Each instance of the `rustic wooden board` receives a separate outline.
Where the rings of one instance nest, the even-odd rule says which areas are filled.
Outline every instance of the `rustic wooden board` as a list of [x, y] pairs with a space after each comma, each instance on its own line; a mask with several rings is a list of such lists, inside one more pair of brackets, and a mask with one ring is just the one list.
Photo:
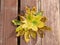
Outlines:
[[[2, 45], [3, 41], [3, 15], [1, 14], [3, 10], [1, 7], [4, 7], [2, 6], [3, 4], [2, 2], [3, 0], [2, 1], [0, 0], [0, 45]], [[1, 5], [1, 4], [2, 4], [2, 5]]]
[[[60, 28], [59, 24], [60, 26], [60, 22], [59, 19], [60, 21], [59, 10], [59, 0], [41, 0], [41, 7], [44, 12], [44, 14], [48, 19], [47, 25], [50, 26], [51, 26], [52, 30], [53, 31], [45, 33], [45, 36], [42, 41], [42, 45], [60, 45], [60, 33], [59, 29], [60, 31], [59, 27]], [[39, 45], [40, 43], [39, 39], [40, 41], [39, 37], [37, 40], [37, 44], [35, 45]]]
[[[1, 0], [2, 5], [1, 6], [0, 19], [0, 45], [17, 45], [17, 41], [15, 35], [16, 35], [15, 32], [15, 28], [11, 22], [11, 20], [16, 18], [17, 16], [17, 11], [18, 5], [17, 7], [18, 2], [17, 1], [19, 0]], [[53, 31], [45, 33], [45, 36], [42, 40], [42, 45], [60, 45], [60, 23], [59, 19], [60, 21], [59, 8], [59, 0], [41, 0], [41, 10], [45, 11], [44, 12], [44, 14], [48, 19], [47, 25], [50, 26], [51, 26], [52, 30]], [[27, 44], [25, 42], [23, 39], [23, 37], [21, 37], [21, 41], [20, 44], [22, 45], [41, 45], [41, 39], [38, 35], [37, 37], [37, 40], [35, 40], [31, 39], [29, 43]], [[36, 6], [36, 0], [21, 0], [21, 10], [24, 10], [24, 8], [26, 5], [30, 6], [30, 8], [34, 6]]]
[[[25, 9], [25, 6], [29, 6], [31, 8], [34, 6], [36, 6], [36, 0], [21, 0], [21, 11]], [[22, 38], [21, 36], [20, 45], [34, 45], [36, 41], [32, 41], [34, 40], [32, 38], [29, 43], [27, 43], [23, 40], [23, 36]]]
[[[17, 42], [15, 34], [15, 28], [11, 22], [11, 20], [15, 19], [17, 16], [17, 2], [18, 4], [17, 0], [2, 0], [1, 4], [2, 2], [1, 13], [0, 18], [0, 22], [2, 26], [0, 26], [0, 30], [1, 34], [0, 35], [2, 34], [2, 36], [0, 38], [2, 37], [2, 45], [17, 45]], [[1, 42], [1, 41], [0, 40], [0, 42]]]
[[[41, 0], [41, 10], [43, 10], [44, 11], [44, 14], [48, 18], [48, 21], [47, 24], [48, 26], [51, 26], [52, 30], [51, 32], [47, 32], [45, 33], [45, 37], [42, 39], [42, 45], [60, 45], [60, 40], [59, 40], [60, 39], [60, 31], [59, 31], [59, 28], [60, 28], [59, 24], [60, 25], [60, 22], [59, 19], [60, 19], [60, 16], [59, 16], [59, 0]], [[35, 3], [34, 0], [33, 1], [32, 0], [24, 0], [24, 1], [22, 0], [22, 6], [21, 7], [22, 7], [22, 10], [24, 10], [24, 6], [28, 5], [28, 6], [31, 6], [32, 7], [32, 3], [33, 5], [35, 4], [36, 7], [36, 0], [35, 0]], [[41, 45], [41, 38], [39, 36], [37, 36], [37, 40], [35, 40], [36, 43], [34, 43], [34, 41], [31, 39], [31, 41], [29, 42], [29, 44], [26, 44], [26, 45]], [[23, 40], [21, 40], [21, 45], [25, 45], [24, 41]], [[31, 2], [30, 2], [31, 1]], [[36, 41], [37, 41], [37, 42]]]
[[60, 34], [58, 33], [60, 33], [59, 28], [60, 27], [59, 24], [60, 26], [59, 22], [60, 24], [59, 19], [60, 21], [59, 12], [59, 0], [52, 0], [54, 1], [50, 0], [42, 0], [42, 8], [45, 12], [44, 16], [45, 14], [47, 18], [48, 16], [48, 25], [51, 26], [52, 30], [52, 32], [50, 32], [46, 33], [46, 36], [45, 36], [43, 45], [60, 45], [59, 42], [60, 44], [59, 40], [60, 35], [59, 37]]
[[31, 8], [36, 5], [36, 0], [21, 0], [21, 10], [24, 10], [25, 8], [25, 6], [29, 6]]

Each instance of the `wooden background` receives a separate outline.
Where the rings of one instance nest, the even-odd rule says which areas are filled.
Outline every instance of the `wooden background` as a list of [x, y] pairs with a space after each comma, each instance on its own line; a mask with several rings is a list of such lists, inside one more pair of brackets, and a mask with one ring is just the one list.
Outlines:
[[[18, 11], [17, 7], [18, 9], [18, 0], [1, 0], [1, 5], [0, 18], [0, 45], [17, 45], [17, 40], [15, 34], [15, 30], [16, 26], [15, 28], [11, 22], [11, 20], [15, 19], [17, 17], [18, 13], [17, 11]], [[41, 10], [45, 11], [44, 12], [44, 14], [48, 19], [47, 25], [50, 26], [51, 26], [52, 30], [53, 31], [49, 32], [45, 33], [45, 36], [42, 41], [42, 45], [60, 45], [60, 21], [59, 8], [59, 0], [41, 0]], [[21, 0], [21, 10], [24, 10], [24, 7], [27, 5], [31, 7], [34, 6], [36, 6], [36, 0]], [[32, 41], [34, 40], [32, 38], [28, 44], [26, 44], [22, 38], [21, 36], [21, 43], [20, 41], [21, 45], [40, 45], [41, 43], [40, 44], [41, 39], [37, 36], [37, 40]]]

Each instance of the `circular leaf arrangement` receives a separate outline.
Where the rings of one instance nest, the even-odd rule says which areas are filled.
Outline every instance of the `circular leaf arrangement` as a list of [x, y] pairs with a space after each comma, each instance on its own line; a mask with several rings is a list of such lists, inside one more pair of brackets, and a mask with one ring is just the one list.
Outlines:
[[51, 30], [50, 27], [48, 27], [45, 23], [47, 19], [44, 15], [43, 17], [43, 11], [37, 12], [36, 11], [36, 7], [34, 7], [31, 9], [28, 7], [25, 8], [25, 12], [24, 16], [21, 16], [20, 14], [20, 21], [18, 20], [12, 20], [12, 23], [17, 26], [18, 25], [19, 25], [16, 29], [17, 34], [15, 35], [18, 36], [23, 36], [25, 41], [28, 42], [30, 41], [30, 37], [32, 37], [34, 40], [37, 36], [37, 33], [42, 39], [44, 37], [44, 33], [46, 30], [49, 31]]

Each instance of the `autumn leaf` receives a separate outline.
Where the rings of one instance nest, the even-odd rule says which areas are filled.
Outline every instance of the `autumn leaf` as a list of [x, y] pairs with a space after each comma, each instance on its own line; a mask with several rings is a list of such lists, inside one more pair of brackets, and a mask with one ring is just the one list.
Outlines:
[[23, 30], [22, 26], [18, 26], [16, 29], [16, 32], [18, 32], [22, 30]]
[[12, 20], [12, 23], [15, 25], [20, 25], [21, 22], [18, 20]]
[[31, 31], [30, 34], [33, 39], [36, 39], [37, 35], [38, 34], [34, 31]]
[[47, 21], [47, 18], [46, 17], [42, 17], [40, 21], [45, 22]]
[[36, 7], [33, 7], [31, 10], [32, 15], [33, 14], [36, 14], [36, 9], [37, 11]]
[[30, 36], [29, 31], [26, 31], [24, 35], [24, 38], [27, 43], [30, 41]]
[[45, 26], [39, 29], [44, 30], [51, 31], [51, 28], [47, 26]]

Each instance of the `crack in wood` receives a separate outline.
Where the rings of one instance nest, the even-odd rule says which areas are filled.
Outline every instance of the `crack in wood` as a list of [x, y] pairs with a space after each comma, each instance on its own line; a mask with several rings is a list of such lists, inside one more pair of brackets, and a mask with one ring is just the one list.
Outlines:
[[[20, 0], [18, 0], [18, 20], [20, 20], [19, 13], [20, 15], [20, 3], [21, 5]], [[20, 37], [21, 36], [17, 37], [17, 45], [20, 45]]]

